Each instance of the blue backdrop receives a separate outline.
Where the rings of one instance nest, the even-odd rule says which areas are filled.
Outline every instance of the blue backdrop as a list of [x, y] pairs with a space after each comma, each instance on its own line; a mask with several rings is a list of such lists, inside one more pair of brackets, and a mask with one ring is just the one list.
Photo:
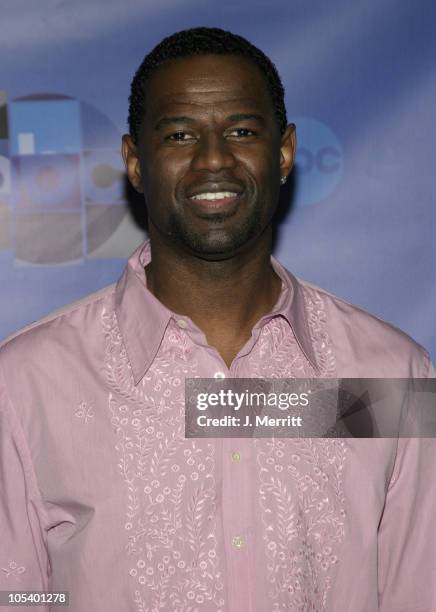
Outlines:
[[124, 173], [119, 151], [121, 134], [125, 131], [130, 80], [143, 57], [163, 36], [184, 28], [201, 25], [218, 26], [244, 35], [265, 51], [275, 62], [284, 80], [289, 118], [296, 123], [299, 148], [293, 206], [281, 225], [275, 253], [294, 274], [313, 282], [397, 325], [429, 349], [436, 362], [435, 202], [436, 136], [435, 3], [430, 0], [385, 0], [277, 1], [221, 0], [220, 4], [195, 0], [137, 0], [13, 1], [0, 0], [0, 278], [1, 284], [0, 337], [117, 279], [129, 254], [144, 237], [127, 210], [124, 198]]

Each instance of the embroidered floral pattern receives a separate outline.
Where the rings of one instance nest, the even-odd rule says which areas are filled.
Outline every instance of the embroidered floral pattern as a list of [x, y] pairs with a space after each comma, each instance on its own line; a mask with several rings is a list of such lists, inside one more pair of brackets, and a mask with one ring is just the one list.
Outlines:
[[82, 420], [82, 422], [86, 424], [91, 421], [92, 421], [94, 417], [94, 413], [92, 407], [88, 405], [85, 401], [82, 401], [77, 409], [74, 414], [78, 419]]
[[[345, 501], [343, 489], [343, 474], [346, 457], [346, 444], [343, 440], [306, 438], [290, 440], [256, 440], [259, 475], [259, 496], [267, 561], [268, 595], [272, 603], [272, 610], [290, 610], [324, 612], [327, 608], [327, 598], [338, 559], [338, 548], [345, 535]], [[261, 344], [264, 358], [258, 366], [258, 376], [273, 377], [277, 374], [284, 378], [315, 377], [315, 371], [298, 348], [295, 338], [286, 333], [287, 322], [277, 318], [270, 326], [263, 329]], [[316, 291], [308, 289], [305, 298], [310, 332], [317, 362], [321, 370], [321, 377], [336, 377], [336, 364], [326, 326], [326, 319], [322, 298]], [[275, 359], [281, 364], [278, 368]]]
[[4, 568], [3, 566], [1, 569], [6, 575], [6, 578], [15, 577], [13, 578], [19, 579], [20, 575], [24, 573], [25, 572], [25, 568], [24, 566], [20, 566], [17, 562], [13, 561], [9, 561], [8, 567]]
[[125, 484], [127, 494], [126, 517], [124, 527], [126, 534], [126, 551], [130, 561], [129, 573], [133, 584], [133, 596], [138, 612], [149, 612], [161, 610], [194, 611], [202, 604], [207, 604], [209, 609], [219, 610], [224, 604], [222, 579], [216, 537], [216, 485], [214, 477], [214, 445], [206, 441], [184, 440], [184, 378], [196, 376], [198, 366], [195, 360], [187, 360], [189, 346], [185, 334], [175, 326], [168, 326], [165, 344], [167, 349], [159, 353], [143, 380], [135, 387], [115, 317], [104, 313], [102, 319], [107, 340], [106, 357], [106, 375], [111, 388], [109, 403], [111, 419], [117, 439], [118, 467]]
[[332, 346], [332, 343], [327, 330], [325, 309], [322, 296], [314, 289], [305, 286], [304, 293], [304, 297], [308, 319], [310, 333], [312, 342], [318, 365], [321, 371], [321, 377], [336, 377], [336, 362]]
[[320, 612], [326, 610], [328, 592], [338, 558], [338, 547], [344, 536], [345, 501], [343, 491], [343, 474], [346, 452], [345, 442], [341, 440], [308, 438], [289, 441], [281, 440], [256, 440], [258, 448], [257, 456], [260, 484], [259, 490], [263, 529], [267, 558], [267, 578], [269, 586], [268, 595], [273, 603], [272, 610], [303, 610]]
[[[110, 389], [108, 407], [115, 434], [119, 473], [126, 489], [126, 505], [124, 526], [133, 600], [138, 612], [214, 610], [220, 612], [225, 606], [223, 578], [223, 553], [218, 545], [216, 520], [217, 494], [215, 443], [207, 440], [184, 440], [184, 379], [203, 375], [189, 335], [170, 322], [159, 350], [150, 368], [138, 385], [134, 385], [131, 369], [114, 312], [102, 312], [102, 325], [106, 340], [105, 372]], [[265, 574], [269, 610], [293, 610], [301, 612], [325, 612], [328, 607], [328, 596], [339, 561], [341, 543], [345, 536], [345, 506], [343, 479], [347, 453], [346, 441], [333, 439], [258, 439], [254, 442], [258, 480], [258, 512], [256, 520], [264, 540]], [[311, 378], [319, 375], [302, 352], [285, 319], [276, 317], [264, 325], [257, 342], [245, 359], [244, 371], [252, 377], [271, 378]], [[336, 366], [331, 341], [327, 332], [323, 298], [314, 289], [304, 288], [312, 344], [322, 377], [336, 377]]]
[[290, 372], [292, 372], [294, 377], [308, 377], [315, 376], [315, 372], [301, 351], [293, 335], [289, 334], [289, 325], [284, 318], [278, 317], [271, 320], [263, 326], [255, 349], [248, 355], [250, 376], [258, 378], [291, 378]]

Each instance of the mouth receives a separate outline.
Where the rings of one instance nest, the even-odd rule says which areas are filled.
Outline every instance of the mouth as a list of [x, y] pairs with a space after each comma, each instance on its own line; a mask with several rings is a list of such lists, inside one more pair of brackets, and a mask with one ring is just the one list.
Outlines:
[[229, 205], [235, 203], [237, 199], [241, 197], [241, 193], [233, 191], [205, 191], [189, 197], [189, 200], [196, 204], [198, 204], [209, 209], [218, 209]]

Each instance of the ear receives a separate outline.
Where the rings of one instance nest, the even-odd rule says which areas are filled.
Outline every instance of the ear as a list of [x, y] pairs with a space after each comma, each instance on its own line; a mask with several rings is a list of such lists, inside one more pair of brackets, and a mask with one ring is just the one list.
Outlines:
[[280, 154], [280, 168], [282, 176], [288, 176], [292, 170], [295, 158], [296, 148], [296, 128], [295, 124], [291, 123], [287, 127], [281, 139]]
[[137, 147], [133, 142], [130, 135], [124, 134], [122, 138], [122, 146], [121, 150], [126, 169], [127, 175], [130, 182], [136, 191], [143, 193], [141, 178], [140, 164]]

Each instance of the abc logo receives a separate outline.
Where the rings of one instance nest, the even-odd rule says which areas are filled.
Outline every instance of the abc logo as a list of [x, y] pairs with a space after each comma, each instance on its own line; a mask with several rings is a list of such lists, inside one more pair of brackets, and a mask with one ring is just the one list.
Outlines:
[[332, 194], [339, 183], [343, 172], [343, 152], [342, 147], [337, 137], [329, 127], [316, 119], [305, 117], [292, 118], [297, 127], [296, 181], [294, 199], [295, 206], [302, 207], [318, 203], [325, 199]]

